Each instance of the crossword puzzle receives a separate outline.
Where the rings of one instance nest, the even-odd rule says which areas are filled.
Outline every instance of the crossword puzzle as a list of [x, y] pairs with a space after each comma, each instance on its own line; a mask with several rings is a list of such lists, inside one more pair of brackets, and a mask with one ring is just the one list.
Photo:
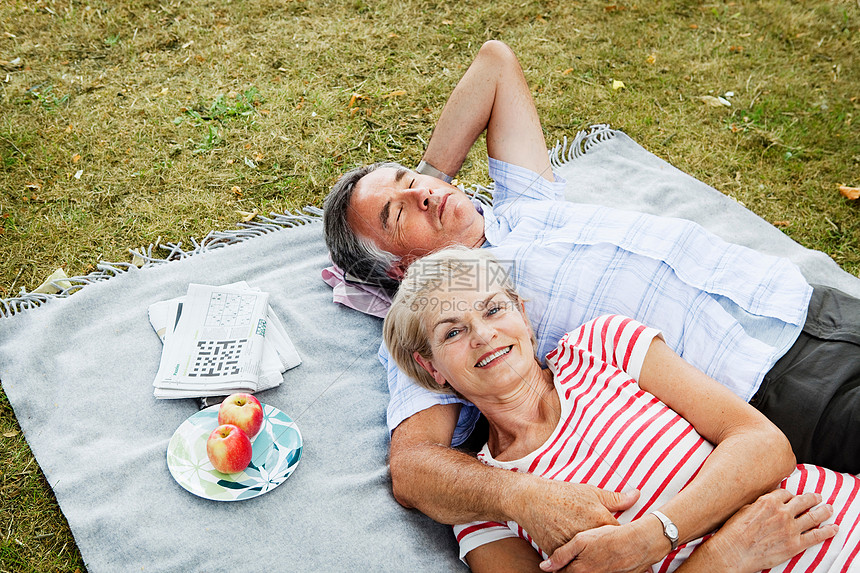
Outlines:
[[201, 340], [197, 342], [197, 352], [194, 365], [188, 376], [197, 377], [210, 377], [235, 374], [239, 374], [239, 357], [244, 346], [248, 339], [239, 339], [237, 340]]
[[252, 317], [255, 299], [253, 295], [232, 294], [215, 292], [211, 294], [206, 318], [205, 326], [231, 327], [248, 325]]

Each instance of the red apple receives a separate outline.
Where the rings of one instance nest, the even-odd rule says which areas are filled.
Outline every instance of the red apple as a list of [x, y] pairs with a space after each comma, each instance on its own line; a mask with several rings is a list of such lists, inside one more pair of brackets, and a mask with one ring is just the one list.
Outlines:
[[240, 429], [234, 425], [228, 424], [221, 424], [209, 436], [206, 447], [208, 456], [215, 469], [223, 473], [234, 473], [242, 471], [250, 464], [252, 457], [252, 445], [248, 436]]
[[249, 438], [254, 438], [261, 429], [263, 421], [263, 409], [261, 404], [257, 398], [250, 394], [244, 393], [237, 393], [229, 396], [220, 404], [218, 415], [218, 424], [231, 424], [236, 426], [245, 432]]

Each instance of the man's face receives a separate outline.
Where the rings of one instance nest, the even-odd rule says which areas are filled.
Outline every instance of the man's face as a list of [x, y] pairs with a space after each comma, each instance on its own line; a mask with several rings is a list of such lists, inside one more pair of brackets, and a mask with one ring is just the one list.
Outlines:
[[484, 220], [465, 193], [459, 189], [432, 176], [422, 175], [410, 170], [390, 168], [379, 168], [360, 179], [353, 194], [347, 219], [350, 226], [358, 235], [372, 241], [379, 247], [403, 259], [407, 264], [417, 258], [451, 245], [479, 246], [483, 238]]

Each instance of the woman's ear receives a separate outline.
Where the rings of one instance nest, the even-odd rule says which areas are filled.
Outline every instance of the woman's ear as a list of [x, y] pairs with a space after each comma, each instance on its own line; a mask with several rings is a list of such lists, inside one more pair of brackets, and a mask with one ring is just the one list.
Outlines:
[[413, 358], [423, 369], [429, 373], [440, 386], [444, 386], [448, 383], [444, 376], [433, 366], [432, 360], [425, 358], [416, 351], [413, 354]]

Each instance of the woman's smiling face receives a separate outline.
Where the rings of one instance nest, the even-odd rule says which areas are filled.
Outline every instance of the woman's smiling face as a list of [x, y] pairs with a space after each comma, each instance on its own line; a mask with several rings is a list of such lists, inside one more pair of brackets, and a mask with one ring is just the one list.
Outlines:
[[412, 356], [432, 375], [435, 381], [441, 385], [447, 382], [463, 396], [473, 401], [482, 397], [492, 399], [503, 396], [510, 390], [515, 390], [536, 362], [530, 329], [520, 303], [514, 302], [500, 285], [478, 287], [477, 281], [469, 289], [458, 280], [456, 285], [443, 285], [421, 301], [425, 306], [422, 318], [432, 350], [432, 358], [426, 359], [416, 353]]

